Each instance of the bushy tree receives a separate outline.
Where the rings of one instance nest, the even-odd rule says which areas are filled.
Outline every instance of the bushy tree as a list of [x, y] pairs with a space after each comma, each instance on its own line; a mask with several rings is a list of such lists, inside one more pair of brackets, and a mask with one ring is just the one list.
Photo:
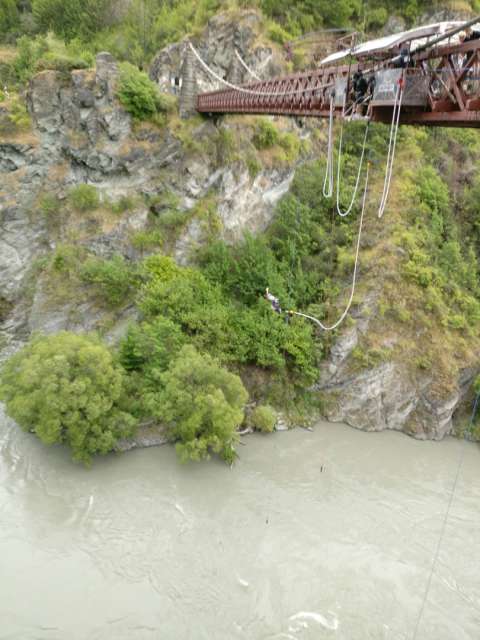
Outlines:
[[135, 118], [139, 120], [143, 120], [153, 117], [157, 112], [160, 102], [157, 86], [150, 80], [146, 73], [139, 71], [136, 67], [131, 64], [126, 62], [121, 65], [120, 80], [118, 90], [118, 96], [120, 101], [128, 112]]
[[67, 40], [79, 37], [86, 39], [90, 38], [109, 24], [112, 11], [113, 0], [33, 0], [32, 5], [33, 14], [40, 29], [45, 32], [52, 30], [59, 36]]
[[109, 350], [95, 337], [63, 332], [54, 336], [37, 336], [7, 362], [0, 377], [0, 397], [6, 404], [7, 412], [24, 430], [35, 433], [44, 444], [64, 443], [71, 447], [74, 460], [89, 463], [95, 454], [105, 454], [113, 450], [118, 439], [132, 434], [136, 420], [118, 407], [124, 391], [124, 380], [122, 369], [116, 364]]
[[200, 354], [190, 345], [185, 345], [162, 376], [163, 389], [151, 399], [152, 413], [168, 424], [170, 439], [176, 443], [176, 449], [181, 460], [200, 460], [208, 457], [210, 453], [217, 453], [228, 462], [232, 462], [235, 457], [236, 428], [241, 424], [248, 395], [239, 377], [220, 367], [212, 357]]
[[110, 306], [114, 307], [125, 302], [133, 291], [137, 278], [137, 274], [134, 266], [128, 262], [120, 255], [115, 255], [109, 260], [94, 257], [88, 258], [82, 267], [80, 275], [83, 280], [96, 286], [104, 299]]
[[186, 339], [178, 325], [165, 317], [158, 317], [153, 322], [130, 326], [128, 331], [120, 345], [120, 362], [127, 371], [138, 371], [142, 373], [142, 377], [147, 379], [152, 384], [158, 383], [160, 374], [166, 370], [173, 358], [177, 356]]
[[0, 38], [5, 36], [8, 32], [12, 30], [18, 26], [19, 17], [19, 13], [16, 4], [15, 0], [3, 0], [0, 4]]

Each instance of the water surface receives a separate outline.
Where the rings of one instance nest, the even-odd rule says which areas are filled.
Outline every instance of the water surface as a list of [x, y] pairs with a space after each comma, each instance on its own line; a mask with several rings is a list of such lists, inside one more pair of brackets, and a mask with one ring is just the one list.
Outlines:
[[417, 636], [418, 640], [478, 640], [480, 633], [480, 446], [449, 439], [441, 443], [419, 442], [397, 433], [362, 433], [340, 425], [320, 423], [312, 433], [302, 430], [247, 438], [233, 470], [218, 462], [181, 466], [169, 446], [100, 459], [89, 471], [70, 462], [67, 452], [59, 448], [46, 448], [0, 416], [0, 640], [314, 640], [412, 640], [463, 448], [463, 463]]

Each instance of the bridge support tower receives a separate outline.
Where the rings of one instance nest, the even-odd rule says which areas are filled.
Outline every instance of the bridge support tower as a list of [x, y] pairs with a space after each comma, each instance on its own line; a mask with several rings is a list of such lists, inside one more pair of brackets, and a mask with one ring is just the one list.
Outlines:
[[196, 114], [196, 109], [197, 87], [195, 70], [196, 62], [193, 52], [187, 42], [186, 47], [184, 60], [181, 71], [182, 79], [182, 85], [179, 100], [179, 111], [181, 119], [186, 119]]

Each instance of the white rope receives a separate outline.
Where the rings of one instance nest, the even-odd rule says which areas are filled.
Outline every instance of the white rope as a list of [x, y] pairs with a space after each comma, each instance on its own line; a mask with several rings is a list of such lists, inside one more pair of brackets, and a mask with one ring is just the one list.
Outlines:
[[393, 110], [392, 119], [387, 157], [386, 170], [383, 191], [378, 213], [380, 219], [383, 215], [385, 210], [390, 189], [393, 170], [393, 166], [400, 119], [402, 98], [403, 98], [403, 83], [400, 82], [397, 89]]
[[334, 97], [333, 93], [330, 97], [329, 124], [328, 137], [327, 158], [326, 169], [323, 187], [323, 196], [326, 198], [330, 198], [333, 193], [334, 182], [333, 163], [333, 130], [334, 108]]
[[233, 84], [224, 79], [220, 76], [207, 65], [200, 56], [190, 41], [189, 46], [202, 67], [219, 82], [238, 92], [259, 96], [270, 97], [278, 97], [302, 94], [319, 91], [325, 88], [333, 86], [334, 83], [325, 84], [314, 87], [284, 92], [269, 92], [257, 91]]
[[246, 63], [239, 54], [237, 49], [235, 49], [235, 54], [237, 58], [246, 71], [254, 78], [259, 81], [263, 81], [262, 80]]
[[317, 318], [303, 313], [292, 311], [290, 313], [310, 320], [317, 324], [323, 331], [332, 331], [338, 327], [345, 319], [351, 307], [354, 296], [356, 284], [356, 280], [359, 261], [359, 254], [361, 239], [363, 224], [364, 213], [365, 211], [368, 186], [369, 168], [367, 164], [365, 184], [359, 227], [356, 250], [351, 292], [348, 302], [345, 309], [339, 319], [334, 324], [329, 326], [325, 325]]
[[345, 211], [341, 211], [340, 206], [340, 183], [341, 161], [342, 153], [343, 131], [343, 121], [342, 119], [338, 152], [337, 167], [336, 203], [337, 212], [342, 217], [346, 217], [352, 210], [359, 186], [366, 146], [369, 127], [370, 122], [368, 120], [366, 127], [363, 142], [361, 156], [360, 158], [358, 171], [354, 188], [349, 206]]

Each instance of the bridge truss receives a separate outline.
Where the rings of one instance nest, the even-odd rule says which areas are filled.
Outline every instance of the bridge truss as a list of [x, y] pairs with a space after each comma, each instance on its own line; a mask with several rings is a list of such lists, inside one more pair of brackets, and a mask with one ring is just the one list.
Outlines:
[[[352, 76], [358, 69], [369, 75], [375, 74], [376, 84], [375, 92], [368, 105], [366, 114], [374, 121], [387, 123], [391, 121], [394, 102], [394, 93], [388, 85], [395, 76], [392, 72], [401, 73], [390, 60], [374, 60], [339, 66], [320, 67], [316, 69], [243, 85], [239, 88], [228, 88], [197, 95], [196, 109], [201, 113], [243, 113], [297, 116], [328, 117], [332, 90], [336, 89], [335, 116], [340, 117], [354, 109], [351, 87]], [[413, 55], [409, 67], [402, 72], [406, 83], [405, 98], [401, 107], [400, 123], [433, 126], [480, 127], [480, 39], [458, 44], [438, 46]]]

